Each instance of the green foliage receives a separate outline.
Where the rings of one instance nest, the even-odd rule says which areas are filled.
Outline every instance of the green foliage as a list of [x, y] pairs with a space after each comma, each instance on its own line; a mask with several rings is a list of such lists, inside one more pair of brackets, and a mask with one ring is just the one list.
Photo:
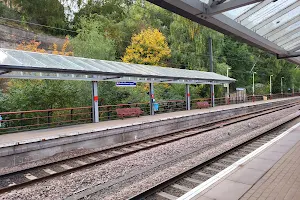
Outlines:
[[[253, 71], [257, 73], [255, 77], [255, 88], [256, 94], [264, 94], [269, 93], [269, 76], [273, 74], [273, 93], [280, 93], [280, 78], [284, 77], [284, 92], [288, 92], [294, 85], [296, 92], [300, 87], [300, 70], [295, 68], [296, 66], [284, 60], [277, 60], [274, 56], [238, 41], [234, 38], [221, 34], [145, 1], [143, 6], [142, 1], [122, 0], [90, 0], [83, 6], [82, 0], [75, 0], [71, 2], [79, 5], [80, 9], [72, 22], [77, 32], [71, 40], [71, 44], [75, 55], [90, 58], [110, 60], [119, 60], [124, 57], [126, 50], [131, 44], [131, 37], [146, 29], [156, 29], [165, 36], [164, 41], [168, 44], [172, 56], [165, 60], [164, 64], [169, 67], [205, 71], [209, 71], [208, 38], [213, 38], [214, 66], [214, 72], [225, 75], [230, 66], [229, 75], [238, 81], [231, 85], [232, 90], [236, 87], [245, 87], [248, 93], [252, 94], [252, 75], [250, 71], [255, 64]], [[91, 105], [91, 86], [89, 82], [73, 81], [52, 81], [12, 80], [6, 87], [0, 86], [4, 93], [0, 93], [0, 109], [10, 111], [67, 107], [86, 106]], [[22, 19], [23, 22], [30, 21], [62, 28], [68, 27], [62, 4], [57, 0], [16, 0], [17, 5], [19, 5], [20, 13], [0, 3], [0, 15], [4, 17]], [[149, 102], [149, 97], [147, 93], [149, 89], [148, 84], [138, 83], [137, 88], [117, 88], [113, 82], [99, 82], [99, 101], [101, 105], [126, 103]], [[185, 94], [184, 85], [170, 84], [155, 84], [155, 95], [156, 101], [165, 100], [183, 100]], [[191, 99], [209, 97], [209, 85], [204, 85], [191, 86]], [[223, 85], [215, 86], [215, 93], [217, 97], [224, 97], [225, 91]], [[144, 47], [141, 41], [146, 41], [143, 35], [135, 46], [140, 46]], [[59, 34], [64, 32], [51, 31], [52, 34]]]
[[75, 24], [80, 23], [80, 19], [83, 17], [87, 17], [94, 14], [105, 16], [108, 19], [113, 19], [117, 22], [123, 20], [126, 14], [127, 8], [131, 3], [131, 1], [127, 0], [102, 0], [98, 1], [88, 1], [88, 2], [83, 8], [79, 10], [79, 12], [75, 14], [74, 22]]
[[[67, 27], [67, 23], [66, 18], [64, 12], [64, 8], [62, 4], [61, 4], [59, 0], [15, 0], [15, 5], [20, 8], [20, 12], [23, 17], [25, 17], [26, 21], [34, 22], [39, 24], [60, 28], [65, 28]], [[63, 31], [55, 29], [43, 28], [44, 31], [48, 33], [57, 34], [67, 34]]]
[[18, 19], [20, 18], [20, 14], [16, 11], [13, 9], [8, 7], [1, 2], [0, 3], [0, 16], [5, 18], [14, 19]]
[[87, 87], [86, 82], [74, 81], [63, 81], [41, 80], [10, 80], [8, 92], [4, 95], [3, 99], [6, 110], [12, 110], [16, 111], [21, 110], [33, 110], [42, 109], [57, 108], [79, 106], [85, 106], [87, 103], [86, 99], [86, 94], [83, 94], [83, 92], [91, 92], [89, 87]]
[[114, 40], [110, 39], [104, 31], [104, 23], [100, 22], [101, 17], [97, 17], [93, 16], [95, 17], [89, 18], [85, 17], [81, 19], [80, 24], [80, 28], [78, 31], [78, 35], [74, 38], [71, 41], [75, 55], [88, 58], [100, 59], [113, 60], [115, 59], [116, 50]]

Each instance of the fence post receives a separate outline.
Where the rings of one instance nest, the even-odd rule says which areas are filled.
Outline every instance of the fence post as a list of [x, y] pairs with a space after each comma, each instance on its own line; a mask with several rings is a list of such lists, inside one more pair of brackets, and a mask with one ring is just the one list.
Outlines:
[[52, 111], [48, 111], [47, 114], [47, 122], [48, 126], [50, 126], [51, 120], [50, 116], [51, 112]]
[[73, 120], [73, 109], [70, 110], [71, 118], [71, 123]]
[[23, 121], [24, 113], [19, 114], [21, 115], [21, 118], [20, 125], [23, 126]]
[[91, 122], [93, 122], [93, 106], [91, 109], [91, 115], [90, 113], [91, 117]]
[[108, 106], [107, 109], [107, 119], [110, 120], [110, 106]]

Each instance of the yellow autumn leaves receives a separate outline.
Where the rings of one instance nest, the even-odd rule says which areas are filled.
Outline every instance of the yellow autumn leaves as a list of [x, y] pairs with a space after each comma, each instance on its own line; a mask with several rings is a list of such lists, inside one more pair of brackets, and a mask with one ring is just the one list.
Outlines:
[[155, 65], [163, 65], [163, 61], [164, 61], [171, 56], [171, 51], [167, 44], [165, 36], [157, 29], [149, 28], [148, 29], [142, 30], [139, 34], [133, 35], [132, 39], [131, 40], [131, 45], [126, 48], [126, 51], [123, 58], [121, 59], [125, 62], [130, 63], [142, 64]]
[[[18, 45], [16, 49], [19, 50], [35, 52], [42, 53], [46, 53], [46, 50], [42, 48], [38, 47], [41, 45], [41, 42], [37, 42], [37, 41], [33, 39], [33, 40], [28, 41], [30, 42], [23, 41]], [[68, 47], [70, 46], [70, 42], [68, 37], [66, 35], [65, 41], [62, 46], [61, 50], [59, 52], [58, 47], [59, 46], [55, 43], [53, 43], [52, 48], [49, 49], [52, 49], [52, 54], [69, 56], [73, 56], [75, 54], [71, 51], [67, 51]]]

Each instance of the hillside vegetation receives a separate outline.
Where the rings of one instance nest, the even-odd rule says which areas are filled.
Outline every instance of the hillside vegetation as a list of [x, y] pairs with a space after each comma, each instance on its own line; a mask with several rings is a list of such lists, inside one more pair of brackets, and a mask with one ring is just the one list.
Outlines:
[[[232, 84], [232, 88], [239, 87], [246, 88], [248, 92], [252, 93], [252, 75], [250, 71], [253, 66], [256, 73], [256, 94], [264, 94], [269, 93], [269, 76], [273, 74], [273, 93], [280, 93], [280, 78], [284, 76], [284, 92], [291, 92], [293, 86], [297, 92], [300, 87], [300, 74], [295, 65], [285, 60], [279, 60], [273, 55], [238, 41], [233, 37], [224, 35], [146, 2], [125, 0], [88, 0], [85, 5], [83, 1], [35, 0], [7, 0], [0, 4], [0, 22], [33, 30], [61, 37], [67, 37], [67, 46], [58, 47], [54, 44], [50, 48], [53, 53], [59, 54], [80, 56], [90, 58], [120, 61], [185, 69], [189, 69], [205, 71], [209, 71], [208, 40], [210, 36], [213, 40], [214, 64], [214, 71], [220, 74], [226, 75], [226, 71], [230, 66], [229, 76], [236, 79], [236, 83]], [[10, 111], [82, 106], [90, 105], [91, 99], [91, 88], [89, 82], [73, 81], [27, 80], [13, 80], [5, 81], [1, 80], [0, 84], [2, 91], [0, 95], [0, 111]], [[110, 104], [142, 102], [148, 101], [147, 91], [148, 87], [144, 84], [140, 84], [135, 88], [116, 88], [112, 82], [100, 82], [99, 87], [99, 94], [102, 104]], [[184, 99], [184, 85], [168, 84], [155, 85], [156, 100]], [[199, 85], [191, 88], [191, 98], [209, 97], [209, 86]], [[216, 97], [224, 96], [226, 89], [222, 86], [216, 86]], [[39, 42], [27, 37], [23, 43], [23, 49], [32, 42]], [[66, 16], [74, 7], [79, 8], [76, 13]], [[37, 45], [36, 48], [26, 48], [30, 51], [41, 51]], [[40, 24], [45, 26], [33, 25]], [[8, 19], [19, 20], [14, 21]]]

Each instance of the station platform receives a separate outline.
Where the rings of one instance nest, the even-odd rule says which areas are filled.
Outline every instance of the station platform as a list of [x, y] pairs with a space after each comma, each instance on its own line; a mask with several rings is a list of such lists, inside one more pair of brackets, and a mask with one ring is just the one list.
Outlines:
[[115, 120], [96, 123], [85, 124], [62, 127], [6, 134], [0, 135], [0, 167], [10, 167], [22, 164], [28, 162], [43, 159], [61, 153], [76, 149], [91, 150], [116, 145], [124, 142], [128, 142], [148, 137], [152, 137], [174, 131], [199, 125], [213, 120], [224, 119], [232, 116], [244, 114], [254, 111], [258, 109], [263, 109], [281, 104], [299, 101], [300, 97], [292, 97], [288, 98], [278, 99], [273, 100], [252, 102], [213, 107], [213, 108], [191, 110], [160, 114], [152, 116], [144, 116], [137, 118], [130, 118], [122, 120]]
[[130, 126], [134, 125], [166, 120], [171, 119], [178, 118], [206, 113], [234, 109], [244, 107], [256, 106], [268, 103], [272, 103], [277, 102], [284, 101], [292, 99], [300, 99], [299, 97], [290, 97], [292, 98], [274, 99], [276, 100], [261, 101], [244, 103], [227, 105], [220, 106], [203, 109], [198, 109], [186, 111], [182, 111], [167, 113], [159, 114], [151, 116], [144, 116], [136, 118], [129, 118], [121, 120], [104, 121], [97, 123], [92, 123], [76, 125], [54, 128], [37, 130], [20, 132], [0, 135], [0, 148], [3, 147], [18, 144], [23, 144], [33, 142], [37, 142], [42, 140], [46, 140], [76, 135], [95, 132], [97, 131], [110, 129]]
[[216, 178], [206, 185], [199, 186], [191, 191], [179, 200], [187, 199], [196, 200], [300, 200], [300, 122], [266, 144], [255, 153], [251, 153], [237, 162], [234, 170], [226, 174], [226, 169]]

